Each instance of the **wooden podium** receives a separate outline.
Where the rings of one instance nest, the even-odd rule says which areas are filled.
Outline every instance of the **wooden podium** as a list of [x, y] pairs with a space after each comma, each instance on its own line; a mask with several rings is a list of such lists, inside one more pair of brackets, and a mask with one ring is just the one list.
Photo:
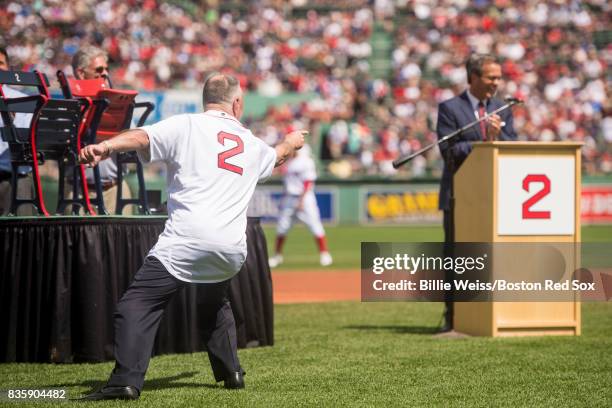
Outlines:
[[[472, 151], [455, 175], [454, 179], [455, 205], [455, 242], [514, 243], [580, 243], [580, 233], [581, 143], [567, 142], [495, 142], [475, 143]], [[486, 336], [567, 335], [580, 335], [581, 326], [580, 303], [577, 294], [573, 301], [553, 302], [456, 302], [454, 309], [454, 329], [471, 335]], [[499, 259], [494, 256], [492, 262], [503, 262], [519, 272], [522, 259]], [[567, 268], [579, 268], [577, 263]]]

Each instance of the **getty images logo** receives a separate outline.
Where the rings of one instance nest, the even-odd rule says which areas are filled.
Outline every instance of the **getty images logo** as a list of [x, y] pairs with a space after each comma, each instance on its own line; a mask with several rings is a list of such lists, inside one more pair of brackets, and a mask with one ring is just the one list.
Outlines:
[[458, 257], [444, 256], [426, 256], [422, 254], [418, 256], [412, 256], [408, 254], [397, 254], [391, 257], [377, 257], [373, 258], [372, 267], [372, 273], [379, 275], [390, 270], [399, 270], [409, 272], [412, 276], [420, 270], [435, 271], [453, 271], [460, 275], [467, 271], [482, 271], [486, 266], [487, 253], [477, 257], [465, 256]]

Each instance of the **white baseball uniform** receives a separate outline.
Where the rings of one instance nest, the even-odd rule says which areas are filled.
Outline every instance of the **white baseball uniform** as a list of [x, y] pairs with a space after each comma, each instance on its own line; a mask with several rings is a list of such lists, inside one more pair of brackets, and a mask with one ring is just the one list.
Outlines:
[[[315, 164], [310, 152], [310, 148], [306, 145], [302, 149], [298, 150], [296, 157], [292, 159], [287, 163], [286, 172], [284, 176], [284, 185], [285, 193], [282, 200], [277, 229], [277, 234], [282, 236], [286, 235], [291, 228], [294, 220], [296, 217], [306, 225], [315, 237], [321, 237], [325, 235], [318, 208], [314, 191], [314, 183], [317, 177]], [[300, 201], [302, 199], [302, 207], [299, 209]]]
[[276, 151], [256, 137], [237, 120], [223, 111], [209, 110], [203, 113], [177, 115], [153, 125], [142, 127], [149, 137], [150, 144], [149, 157], [140, 156], [145, 161], [163, 161], [167, 164], [168, 202], [168, 219], [156, 245], [148, 253], [159, 259], [169, 272], [178, 279], [189, 282], [219, 282], [230, 278], [239, 271], [246, 258], [247, 252], [246, 242], [247, 206], [257, 183], [271, 175], [276, 159]]

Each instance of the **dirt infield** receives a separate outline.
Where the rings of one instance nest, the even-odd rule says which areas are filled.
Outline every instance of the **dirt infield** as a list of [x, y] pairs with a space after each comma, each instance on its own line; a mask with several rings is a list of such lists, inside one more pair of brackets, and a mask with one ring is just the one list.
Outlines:
[[[360, 274], [358, 270], [320, 270], [290, 271], [272, 271], [274, 304], [327, 302], [336, 301], [361, 300]], [[592, 281], [596, 283], [598, 291], [591, 293], [583, 293], [583, 299], [612, 301], [612, 269], [595, 269], [589, 272], [590, 276], [586, 281]]]
[[331, 271], [319, 270], [311, 270], [309, 271], [286, 271], [288, 272], [276, 271], [272, 272], [274, 300], [275, 304], [322, 302], [352, 300], [360, 300], [361, 295], [360, 290], [360, 275], [358, 270], [335, 270]]

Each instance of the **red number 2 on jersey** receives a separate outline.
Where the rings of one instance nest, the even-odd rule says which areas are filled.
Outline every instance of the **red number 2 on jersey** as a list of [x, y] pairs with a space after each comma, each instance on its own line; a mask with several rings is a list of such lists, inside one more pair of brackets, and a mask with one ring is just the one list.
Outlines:
[[226, 162], [226, 160], [232, 157], [244, 152], [244, 144], [240, 137], [236, 135], [228, 133], [222, 131], [218, 133], [218, 141], [221, 145], [225, 146], [225, 140], [228, 139], [236, 143], [236, 146], [228, 150], [222, 152], [218, 154], [218, 167], [241, 175], [243, 174], [243, 168]]

